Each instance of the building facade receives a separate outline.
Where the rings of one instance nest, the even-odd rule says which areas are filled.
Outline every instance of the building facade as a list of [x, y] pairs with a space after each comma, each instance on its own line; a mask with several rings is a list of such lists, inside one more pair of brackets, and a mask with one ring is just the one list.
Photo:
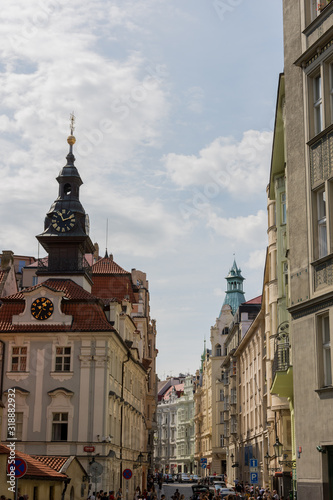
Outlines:
[[332, 193], [332, 158], [331, 154], [333, 103], [332, 99], [333, 51], [333, 3], [328, 1], [299, 0], [295, 2], [284, 0], [283, 5], [284, 41], [285, 107], [287, 201], [290, 251], [288, 255], [290, 270], [289, 296], [290, 328], [292, 343], [293, 380], [296, 448], [296, 474], [298, 498], [306, 500], [311, 498], [322, 499], [333, 498], [333, 428], [331, 424], [333, 411], [332, 357], [331, 346], [333, 313], [332, 300], [333, 295], [332, 222], [331, 217]]
[[[3, 298], [0, 310], [0, 338], [3, 346], [1, 360], [3, 377], [2, 384], [5, 407], [3, 413], [1, 436], [3, 443], [12, 438], [8, 433], [8, 396], [15, 391], [15, 433], [17, 450], [34, 455], [59, 456], [76, 456], [90, 475], [90, 479], [98, 489], [109, 491], [122, 485], [124, 468], [133, 469], [133, 479], [130, 483], [130, 495], [136, 486], [145, 487], [149, 464], [149, 436], [154, 414], [153, 396], [156, 323], [149, 320], [149, 302], [143, 272], [127, 273], [122, 270], [118, 288], [108, 289], [106, 298], [101, 291], [92, 293], [94, 270], [97, 278], [99, 268], [92, 269], [85, 255], [93, 255], [95, 248], [89, 237], [89, 219], [80, 202], [79, 191], [82, 181], [74, 164], [73, 145], [76, 139], [71, 135], [68, 139], [70, 146], [67, 163], [58, 176], [59, 194], [46, 216], [42, 233], [37, 237], [49, 257], [38, 262], [37, 284]], [[100, 473], [96, 474], [92, 462], [100, 463]], [[108, 258], [100, 263], [100, 267], [111, 265]], [[146, 324], [140, 330], [140, 321]], [[124, 287], [124, 276], [128, 283]], [[123, 296], [118, 290], [125, 290]]]

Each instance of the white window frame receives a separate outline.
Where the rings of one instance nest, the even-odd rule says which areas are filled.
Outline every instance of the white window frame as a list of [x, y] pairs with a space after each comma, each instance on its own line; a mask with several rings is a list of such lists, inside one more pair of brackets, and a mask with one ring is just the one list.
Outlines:
[[320, 133], [323, 129], [323, 99], [322, 82], [322, 78], [321, 73], [313, 77], [313, 105], [314, 127], [314, 134], [316, 135]]
[[[55, 367], [54, 371], [57, 372], [67, 372], [71, 371], [71, 347], [69, 346], [56, 346], [55, 361]], [[66, 350], [70, 352], [65, 352]], [[60, 364], [62, 366], [59, 368]], [[68, 367], [68, 369], [66, 368], [64, 367]]]
[[317, 328], [318, 350], [317, 354], [318, 364], [318, 387], [321, 388], [332, 387], [333, 383], [333, 375], [331, 341], [331, 331], [330, 324], [331, 324], [329, 312], [317, 316]]
[[[68, 412], [54, 412], [52, 415], [52, 428], [51, 441], [54, 442], [67, 442], [68, 440], [69, 426], [69, 416]], [[57, 426], [57, 430], [59, 425], [62, 426], [62, 425], [66, 425], [66, 439], [55, 439], [54, 435], [55, 433], [55, 426]], [[62, 431], [60, 431], [60, 434], [62, 434]]]
[[[26, 345], [19, 345], [21, 346], [16, 345], [12, 345], [11, 348], [10, 369], [11, 372], [18, 373], [24, 373], [28, 371], [27, 369], [28, 359], [28, 346]], [[18, 369], [14, 370], [13, 367], [14, 363], [13, 362], [13, 358], [18, 358]], [[21, 367], [21, 360], [22, 360], [25, 359], [24, 365], [24, 369], [20, 369]], [[18, 349], [19, 351], [18, 353], [14, 354], [14, 349]], [[23, 349], [27, 350], [24, 354], [20, 351]]]
[[327, 205], [326, 207], [327, 199], [327, 193], [325, 187], [323, 187], [316, 192], [316, 233], [317, 243], [318, 251], [317, 249], [319, 259], [324, 257], [329, 254], [328, 243], [328, 239], [327, 228], [328, 230], [327, 221]]
[[[73, 426], [74, 408], [70, 401], [73, 394], [67, 393], [61, 388], [55, 390], [52, 394], [49, 393], [52, 399], [51, 403], [47, 408], [47, 440], [52, 442], [53, 430], [53, 415], [57, 413], [67, 413], [68, 415], [67, 442], [74, 440], [72, 439], [73, 433]], [[58, 442], [66, 443], [66, 441], [55, 441]]]
[[286, 192], [282, 192], [284, 193], [281, 193], [280, 201], [281, 205], [281, 225], [285, 225], [287, 222], [287, 215], [286, 196]]

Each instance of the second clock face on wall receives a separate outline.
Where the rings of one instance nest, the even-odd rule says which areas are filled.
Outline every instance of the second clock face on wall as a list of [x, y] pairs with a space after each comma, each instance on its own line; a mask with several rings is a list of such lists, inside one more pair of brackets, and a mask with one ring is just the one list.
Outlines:
[[75, 225], [76, 220], [75, 219], [75, 215], [72, 211], [65, 209], [61, 209], [63, 210], [56, 211], [53, 213], [51, 223], [53, 228], [59, 233], [64, 233], [69, 231], [73, 229]]
[[42, 297], [35, 300], [34, 301], [31, 306], [31, 313], [32, 315], [35, 319], [43, 321], [47, 319], [52, 316], [54, 310], [54, 306], [51, 300], [45, 297]]

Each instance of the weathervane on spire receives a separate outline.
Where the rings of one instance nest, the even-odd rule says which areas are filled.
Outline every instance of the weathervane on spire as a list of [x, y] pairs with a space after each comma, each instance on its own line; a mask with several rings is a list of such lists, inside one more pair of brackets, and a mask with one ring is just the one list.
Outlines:
[[[75, 144], [76, 140], [73, 134], [75, 129], [75, 119], [74, 110], [70, 115], [70, 134], [67, 139], [67, 141], [70, 146], [70, 154], [72, 154], [73, 145]], [[75, 160], [74, 156], [73, 159]]]
[[70, 127], [71, 135], [73, 135], [75, 128], [75, 119], [74, 110], [70, 115]]

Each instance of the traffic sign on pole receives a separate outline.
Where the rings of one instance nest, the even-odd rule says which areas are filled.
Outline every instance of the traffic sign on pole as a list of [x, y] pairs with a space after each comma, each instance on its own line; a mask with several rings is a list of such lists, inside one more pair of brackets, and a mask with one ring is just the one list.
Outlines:
[[254, 459], [250, 459], [250, 468], [257, 468], [258, 466], [258, 460], [253, 458]]
[[132, 477], [132, 471], [129, 469], [125, 469], [123, 472], [123, 477], [128, 480], [129, 479]]
[[250, 482], [252, 483], [250, 484], [258, 484], [258, 472], [251, 472], [250, 476], [251, 476]]
[[27, 464], [25, 460], [20, 458], [16, 458], [15, 460], [15, 464], [7, 464], [7, 472], [9, 473], [12, 467], [14, 467], [15, 473], [15, 478], [18, 479], [22, 477], [26, 474], [27, 468]]

